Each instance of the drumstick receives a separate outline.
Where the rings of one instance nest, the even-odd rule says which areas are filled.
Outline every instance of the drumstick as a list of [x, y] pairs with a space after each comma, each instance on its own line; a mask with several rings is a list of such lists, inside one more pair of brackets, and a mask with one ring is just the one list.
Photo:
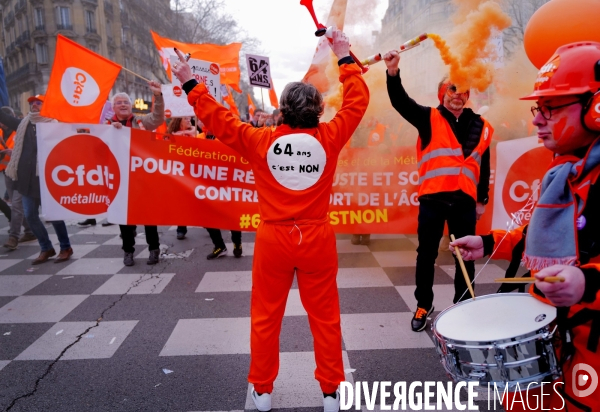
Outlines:
[[[499, 278], [495, 279], [495, 282], [500, 283], [532, 283], [539, 279], [532, 277], [522, 277], [520, 278]], [[551, 283], [565, 282], [565, 277], [553, 276], [549, 276], [545, 278], [544, 277], [543, 281]]]
[[[461, 255], [458, 247], [456, 245], [455, 247], [455, 252], [459, 262], [466, 283], [473, 300], [475, 300], [474, 290], [473, 289], [467, 272]], [[453, 234], [449, 234], [452, 241], [453, 242], [456, 240]], [[459, 274], [455, 274], [456, 277]]]

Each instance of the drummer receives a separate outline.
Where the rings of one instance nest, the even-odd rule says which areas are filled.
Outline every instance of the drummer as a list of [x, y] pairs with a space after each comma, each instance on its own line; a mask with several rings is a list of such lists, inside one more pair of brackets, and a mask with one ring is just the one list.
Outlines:
[[[561, 393], [567, 411], [600, 411], [600, 385], [598, 376], [600, 368], [600, 247], [600, 184], [597, 180], [600, 175], [600, 42], [581, 42], [560, 47], [538, 74], [533, 93], [521, 100], [536, 100], [537, 104], [532, 108], [533, 124], [538, 127], [538, 136], [555, 157], [543, 179], [540, 196], [525, 235], [523, 227], [510, 232], [494, 231], [485, 236], [467, 236], [450, 243], [451, 250], [457, 245], [465, 259], [474, 260], [493, 253], [493, 257], [511, 259], [512, 248], [524, 237], [525, 245], [523, 264], [534, 273], [536, 281], [530, 290], [534, 297], [557, 307], [560, 342], [559, 356], [564, 375]], [[544, 408], [563, 409], [563, 400], [547, 385], [543, 393], [552, 393], [551, 397], [545, 396]], [[543, 281], [548, 276], [564, 277], [564, 282], [552, 283]]]

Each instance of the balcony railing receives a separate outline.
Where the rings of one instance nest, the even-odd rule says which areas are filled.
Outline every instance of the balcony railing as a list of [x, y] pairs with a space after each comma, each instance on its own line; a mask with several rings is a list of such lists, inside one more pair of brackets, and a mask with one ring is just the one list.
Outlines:
[[29, 42], [30, 38], [30, 34], [28, 30], [27, 30], [24, 32], [19, 36], [17, 38], [14, 43], [18, 46], [24, 45], [24, 44]]
[[35, 27], [35, 31], [44, 31], [45, 33], [45, 25], [43, 24], [41, 25], [36, 25]]
[[71, 24], [57, 24], [57, 30], [73, 30], [73, 25]]
[[26, 77], [29, 75], [35, 75], [37, 69], [35, 63], [27, 63], [13, 72], [7, 73], [6, 80], [8, 85], [12, 84], [12, 83], [17, 81], [22, 78]]
[[97, 29], [94, 27], [86, 27], [86, 33], [91, 34], [97, 34]]
[[98, 5], [98, 0], [82, 0], [82, 3], [89, 5], [96, 6]]

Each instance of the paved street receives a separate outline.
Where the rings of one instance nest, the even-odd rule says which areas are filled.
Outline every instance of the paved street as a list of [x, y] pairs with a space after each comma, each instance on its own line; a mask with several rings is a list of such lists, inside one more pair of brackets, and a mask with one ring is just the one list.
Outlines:
[[[163, 256], [156, 267], [145, 264], [148, 254], [143, 234], [138, 235], [134, 267], [123, 266], [118, 226], [79, 228], [71, 221], [68, 227], [75, 253], [71, 261], [56, 264], [51, 261], [35, 267], [30, 264], [40, 251], [37, 242], [22, 243], [16, 251], [0, 250], [0, 410], [29, 411], [237, 411], [253, 409], [246, 379], [249, 362], [249, 313], [254, 233], [243, 233], [244, 257], [233, 258], [230, 243], [228, 256], [210, 262], [204, 257], [213, 247], [205, 229], [191, 227], [186, 240], [176, 240], [175, 227], [159, 227]], [[416, 304], [413, 295], [416, 236], [374, 235], [369, 246], [353, 246], [347, 236], [341, 234], [338, 238], [339, 266], [338, 284], [341, 304], [345, 367], [348, 381], [447, 381], [446, 376], [438, 360], [430, 333], [413, 333], [409, 322]], [[281, 366], [273, 397], [274, 410], [295, 411], [322, 411], [322, 394], [313, 376], [314, 360], [307, 318], [295, 287], [290, 292], [281, 335]], [[449, 252], [441, 253], [436, 270], [436, 312], [450, 305], [453, 292], [453, 261]], [[476, 289], [479, 294], [493, 293], [497, 288], [490, 280], [503, 274], [504, 262], [488, 265]], [[0, 217], [0, 243], [7, 241], [7, 220]], [[52, 238], [58, 250], [56, 235]]]

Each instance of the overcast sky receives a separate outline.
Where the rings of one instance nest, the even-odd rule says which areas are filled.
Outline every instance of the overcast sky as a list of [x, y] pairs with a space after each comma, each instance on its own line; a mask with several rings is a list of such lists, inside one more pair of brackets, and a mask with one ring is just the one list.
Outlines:
[[[234, 16], [239, 23], [249, 35], [260, 40], [262, 52], [270, 58], [272, 76], [278, 97], [287, 83], [301, 80], [310, 65], [318, 40], [314, 35], [315, 25], [306, 8], [300, 5], [300, 0], [225, 0], [227, 8], [226, 12]], [[375, 11], [375, 18], [371, 21], [354, 28], [370, 35], [372, 30], [380, 30], [381, 22], [388, 4], [388, 0], [371, 0]], [[313, 0], [318, 20], [324, 24], [329, 13], [333, 0]], [[348, 0], [347, 15], [352, 12], [352, 3], [358, 0]], [[255, 87], [255, 97], [260, 101], [260, 89]], [[264, 96], [268, 102], [268, 95], [265, 89]]]

